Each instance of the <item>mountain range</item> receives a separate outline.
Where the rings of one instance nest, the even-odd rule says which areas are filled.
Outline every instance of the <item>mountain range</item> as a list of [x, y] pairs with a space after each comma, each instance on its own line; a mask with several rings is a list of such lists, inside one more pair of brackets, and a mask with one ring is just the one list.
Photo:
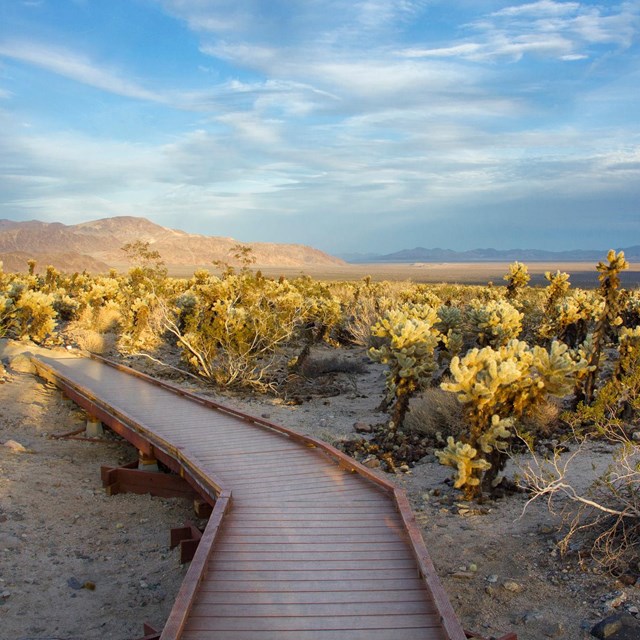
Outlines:
[[[347, 254], [340, 256], [349, 263], [410, 263], [423, 262], [427, 263], [504, 262], [520, 261], [525, 263], [530, 262], [596, 262], [606, 258], [608, 249], [596, 250], [581, 250], [553, 251], [530, 249], [518, 249], [500, 250], [489, 248], [464, 251], [456, 251], [438, 248], [429, 249], [421, 247], [417, 247], [388, 254]], [[633, 262], [640, 261], [640, 245], [635, 245], [630, 247], [616, 250], [624, 251], [626, 259]]]
[[[4, 219], [0, 220], [0, 258], [6, 271], [25, 271], [27, 258], [34, 258], [41, 269], [50, 264], [60, 270], [69, 272], [86, 270], [90, 272], [107, 272], [111, 267], [124, 268], [130, 266], [127, 254], [121, 249], [125, 244], [137, 241], [148, 242], [151, 250], [157, 251], [167, 266], [210, 266], [213, 261], [232, 262], [233, 247], [241, 243], [231, 238], [192, 234], [160, 226], [144, 218], [120, 216], [73, 225], [35, 221], [18, 222]], [[256, 267], [265, 266], [291, 267], [343, 265], [345, 261], [304, 245], [255, 242], [240, 244], [250, 247]]]

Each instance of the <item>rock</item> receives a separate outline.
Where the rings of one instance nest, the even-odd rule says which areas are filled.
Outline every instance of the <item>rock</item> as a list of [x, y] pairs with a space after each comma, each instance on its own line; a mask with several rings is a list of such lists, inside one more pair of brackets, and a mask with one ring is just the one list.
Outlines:
[[609, 616], [602, 620], [591, 629], [591, 635], [601, 640], [638, 640], [640, 637], [640, 622], [632, 616], [626, 613]]
[[511, 580], [506, 580], [508, 581], [503, 582], [502, 587], [507, 591], [514, 593], [520, 593], [525, 589], [520, 584], [516, 582]]
[[9, 362], [10, 366], [13, 370], [18, 372], [32, 374], [36, 373], [36, 369], [33, 363], [30, 358], [29, 354], [23, 353], [25, 354], [19, 354], [11, 358]]
[[492, 574], [488, 576], [487, 575], [486, 580], [487, 582], [493, 584], [497, 583], [499, 578], [498, 575], [494, 574]]
[[565, 629], [563, 624], [559, 622], [549, 623], [543, 625], [542, 632], [545, 637], [552, 638], [559, 638], [565, 635]]
[[379, 459], [372, 456], [364, 460], [362, 463], [365, 467], [372, 468], [379, 468], [381, 464], [381, 462]]
[[0, 533], [0, 549], [7, 549], [11, 550], [21, 548], [22, 544], [21, 540], [16, 536], [9, 533]]
[[8, 440], [2, 445], [5, 447], [16, 453], [24, 453], [28, 450], [21, 444], [14, 440]]
[[640, 442], [640, 431], [635, 431], [637, 432], [633, 432], [632, 437], [633, 440], [637, 442]]
[[524, 614], [521, 621], [524, 625], [529, 625], [538, 623], [544, 620], [544, 615], [540, 612], [536, 611], [532, 611]]
[[67, 580], [67, 585], [71, 588], [75, 590], [79, 590], [83, 588], [83, 584], [76, 578], [72, 577]]
[[452, 572], [451, 577], [459, 579], [472, 579], [476, 576], [475, 575], [472, 571], [457, 571], [453, 573]]
[[621, 606], [627, 599], [627, 594], [623, 591], [618, 591], [606, 595], [602, 597], [603, 605], [604, 610], [615, 609]]
[[371, 425], [368, 424], [363, 422], [355, 422], [353, 426], [354, 431], [357, 433], [371, 433], [372, 429]]

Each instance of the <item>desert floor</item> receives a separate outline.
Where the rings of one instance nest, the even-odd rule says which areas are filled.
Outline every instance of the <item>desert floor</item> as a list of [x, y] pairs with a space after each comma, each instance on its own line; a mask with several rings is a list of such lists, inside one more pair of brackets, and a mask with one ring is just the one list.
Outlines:
[[[49, 384], [11, 367], [10, 357], [25, 346], [0, 340], [0, 444], [13, 440], [24, 446], [25, 453], [0, 446], [0, 637], [4, 640], [62, 640], [123, 639], [141, 637], [143, 620], [161, 628], [186, 570], [179, 562], [178, 551], [168, 549], [169, 529], [194, 516], [187, 501], [128, 495], [106, 496], [100, 482], [99, 465], [127, 463], [136, 457], [135, 449], [109, 434], [102, 443], [51, 438], [83, 426], [87, 417]], [[537, 502], [524, 509], [528, 497], [519, 493], [481, 506], [465, 503], [445, 481], [450, 474], [429, 454], [409, 472], [389, 476], [408, 493], [433, 561], [464, 627], [488, 636], [515, 630], [520, 640], [538, 640], [546, 638], [587, 639], [592, 625], [615, 611], [637, 612], [640, 605], [640, 586], [623, 585], [589, 560], [580, 568], [576, 551], [563, 559], [557, 551], [559, 519]], [[332, 442], [353, 435], [353, 423], [377, 424], [386, 418], [376, 411], [384, 386], [383, 368], [369, 361], [362, 349], [344, 350], [342, 358], [361, 361], [362, 374], [335, 373], [310, 381], [296, 402], [261, 394], [216, 393], [186, 377], [172, 381], [250, 413]], [[583, 485], [610, 461], [611, 446], [595, 443], [587, 449], [573, 478]], [[164, 373], [147, 359], [128, 363], [157, 375]], [[514, 461], [511, 473], [531, 460], [525, 456]], [[312, 357], [324, 358], [321, 348]]]

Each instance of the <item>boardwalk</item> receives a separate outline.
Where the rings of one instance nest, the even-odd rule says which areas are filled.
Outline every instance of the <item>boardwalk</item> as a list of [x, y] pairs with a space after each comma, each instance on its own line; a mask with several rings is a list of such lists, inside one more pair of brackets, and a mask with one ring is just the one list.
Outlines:
[[56, 383], [78, 402], [141, 449], [169, 464], [206, 494], [217, 497], [214, 511], [162, 635], [162, 640], [428, 640], [445, 638], [463, 640], [465, 636], [439, 583], [403, 493], [327, 445], [292, 433], [276, 425], [219, 408], [170, 387], [93, 358], [34, 358], [39, 373]]

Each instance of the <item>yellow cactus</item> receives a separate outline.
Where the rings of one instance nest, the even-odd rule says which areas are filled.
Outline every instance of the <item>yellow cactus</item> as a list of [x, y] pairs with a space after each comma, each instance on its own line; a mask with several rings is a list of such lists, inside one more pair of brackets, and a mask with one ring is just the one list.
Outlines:
[[510, 340], [518, 337], [522, 330], [522, 322], [524, 315], [507, 301], [502, 299], [483, 302], [478, 300], [472, 301], [468, 312], [469, 322], [472, 328], [478, 335], [478, 341], [481, 346], [489, 345], [495, 347], [506, 344]]
[[441, 464], [454, 468], [454, 487], [467, 489], [477, 487], [480, 483], [479, 473], [487, 470], [492, 466], [487, 461], [481, 458], [476, 458], [478, 451], [469, 444], [456, 441], [450, 435], [447, 439], [447, 445], [445, 449], [435, 452]]
[[385, 339], [384, 344], [378, 348], [370, 348], [369, 353], [372, 360], [389, 365], [386, 376], [387, 390], [387, 403], [395, 401], [394, 413], [392, 419], [395, 429], [401, 428], [411, 395], [427, 384], [436, 367], [434, 352], [442, 336], [434, 325], [438, 320], [437, 312], [431, 307], [424, 305], [404, 305], [400, 308], [392, 309], [377, 323], [371, 329], [372, 335]]

